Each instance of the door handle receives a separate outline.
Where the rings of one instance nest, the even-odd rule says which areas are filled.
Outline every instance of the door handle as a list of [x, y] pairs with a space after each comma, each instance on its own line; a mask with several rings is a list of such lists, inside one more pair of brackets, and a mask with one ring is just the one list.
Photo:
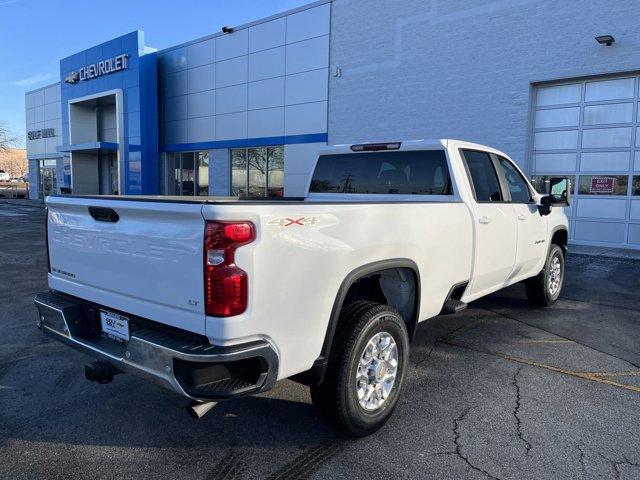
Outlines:
[[519, 214], [517, 218], [521, 221], [524, 221], [528, 218], [523, 214]]
[[483, 224], [487, 224], [491, 223], [492, 219], [487, 216], [486, 215], [479, 218], [479, 223]]

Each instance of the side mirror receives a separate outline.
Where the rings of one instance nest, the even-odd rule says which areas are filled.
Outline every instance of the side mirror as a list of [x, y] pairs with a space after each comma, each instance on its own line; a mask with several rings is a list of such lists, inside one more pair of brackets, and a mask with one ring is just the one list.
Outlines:
[[565, 207], [570, 206], [571, 184], [569, 177], [553, 177], [549, 179], [549, 185], [548, 194], [552, 199], [552, 204]]
[[541, 216], [545, 216], [550, 214], [551, 212], [552, 207], [553, 203], [553, 197], [550, 195], [546, 195], [542, 197], [541, 196], [540, 203], [538, 206], [538, 210]]

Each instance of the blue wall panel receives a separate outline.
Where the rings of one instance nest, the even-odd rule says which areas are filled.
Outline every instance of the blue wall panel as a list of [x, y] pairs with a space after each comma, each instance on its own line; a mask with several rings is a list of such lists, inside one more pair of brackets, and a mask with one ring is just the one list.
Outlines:
[[[159, 183], [158, 176], [157, 77], [157, 62], [155, 53], [145, 53], [143, 31], [136, 31], [60, 60], [63, 143], [62, 150], [72, 150], [69, 146], [69, 101], [89, 95], [94, 95], [113, 90], [121, 90], [123, 94], [123, 107], [124, 129], [119, 138], [124, 156], [124, 190], [124, 194], [154, 194], [158, 192]], [[128, 54], [128, 69], [73, 84], [65, 83], [67, 76], [85, 66], [115, 57], [124, 54]], [[70, 187], [70, 179], [65, 176], [65, 185]]]

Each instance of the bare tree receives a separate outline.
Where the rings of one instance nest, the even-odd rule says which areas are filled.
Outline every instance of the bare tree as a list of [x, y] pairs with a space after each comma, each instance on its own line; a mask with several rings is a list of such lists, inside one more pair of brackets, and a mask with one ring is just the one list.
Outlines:
[[9, 150], [18, 146], [20, 140], [19, 136], [13, 134], [5, 123], [0, 122], [0, 152], [6, 152]]

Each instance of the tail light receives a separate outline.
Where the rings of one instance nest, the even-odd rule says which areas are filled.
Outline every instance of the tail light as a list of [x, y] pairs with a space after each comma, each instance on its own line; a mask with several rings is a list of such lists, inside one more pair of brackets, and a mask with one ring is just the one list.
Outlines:
[[212, 221], [206, 222], [204, 240], [205, 311], [208, 316], [225, 317], [242, 314], [247, 309], [248, 285], [247, 273], [235, 265], [235, 252], [237, 248], [252, 242], [255, 238], [255, 233], [253, 225], [247, 222], [232, 223]]

